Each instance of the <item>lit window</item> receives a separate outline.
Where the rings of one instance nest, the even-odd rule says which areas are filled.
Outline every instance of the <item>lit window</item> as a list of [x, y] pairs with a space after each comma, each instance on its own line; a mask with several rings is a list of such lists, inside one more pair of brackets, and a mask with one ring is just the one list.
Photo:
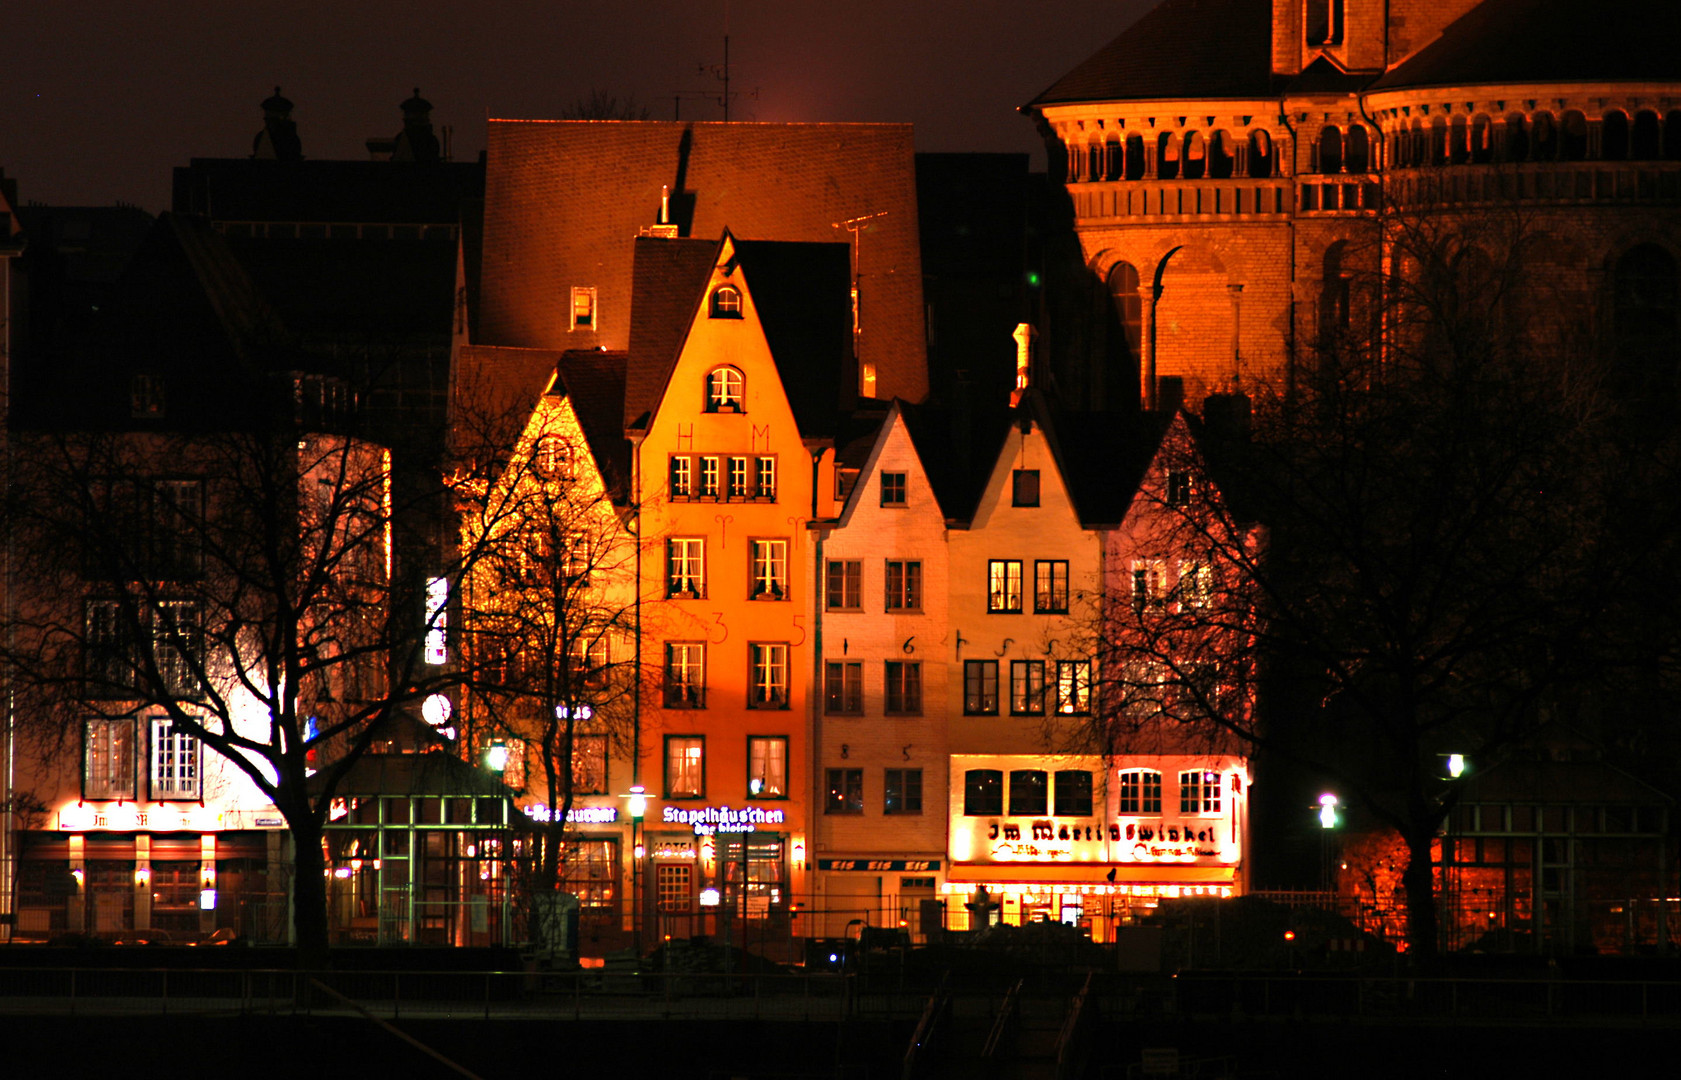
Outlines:
[[716, 456], [702, 456], [700, 460], [698, 497], [707, 500], [714, 500], [718, 498], [720, 481], [720, 459]]
[[699, 798], [704, 796], [705, 788], [704, 763], [704, 736], [668, 736], [665, 740], [666, 759], [665, 796], [669, 798]]
[[830, 661], [825, 663], [825, 712], [831, 714], [859, 714], [863, 712], [862, 688], [862, 662]]
[[730, 456], [728, 460], [728, 480], [727, 497], [731, 500], [742, 500], [748, 496], [748, 459], [743, 456]]
[[712, 370], [707, 377], [707, 412], [744, 412], [744, 376], [739, 369], [727, 365]]
[[1056, 665], [1056, 707], [1059, 714], [1068, 715], [1089, 713], [1091, 681], [1091, 661], [1058, 661]]
[[593, 287], [573, 287], [572, 292], [572, 329], [594, 329], [597, 323], [597, 290]]
[[1141, 614], [1145, 609], [1161, 606], [1165, 599], [1165, 564], [1159, 560], [1134, 560], [1132, 564], [1132, 600], [1135, 613]]
[[573, 794], [605, 794], [608, 789], [608, 736], [595, 734], [591, 735], [574, 735], [571, 770]]
[[1048, 776], [1045, 770], [1011, 770], [1009, 777], [1009, 814], [1013, 816], [1045, 816], [1048, 808]]
[[704, 565], [704, 540], [700, 538], [675, 538], [667, 541], [667, 597], [672, 598], [699, 599], [706, 596]]
[[1160, 773], [1149, 770], [1131, 770], [1120, 774], [1119, 812], [1123, 814], [1161, 814], [1162, 779]]
[[998, 711], [998, 662], [994, 660], [967, 660], [964, 665], [965, 685], [965, 698], [964, 713], [971, 715], [995, 715]]
[[1183, 772], [1179, 774], [1180, 796], [1180, 814], [1220, 813], [1222, 808], [1222, 791], [1220, 773], [1198, 770]]
[[565, 891], [577, 896], [581, 907], [585, 908], [608, 909], [614, 906], [619, 863], [617, 842], [612, 840], [575, 840], [567, 844], [562, 885]]
[[906, 472], [883, 472], [880, 477], [881, 507], [902, 507], [906, 505]]
[[573, 449], [571, 443], [566, 439], [557, 435], [546, 435], [538, 440], [533, 455], [533, 464], [538, 474], [544, 478], [555, 479], [571, 479], [573, 475], [572, 468]]
[[1012, 472], [1012, 505], [1016, 507], [1038, 507], [1040, 503], [1040, 470], [1017, 469]]
[[1057, 771], [1054, 776], [1054, 815], [1059, 816], [1091, 816], [1093, 812], [1093, 779], [1090, 771], [1076, 770]]
[[130, 378], [131, 402], [131, 417], [138, 419], [151, 419], [161, 417], [165, 414], [164, 382], [162, 377], [154, 374], [136, 373]]
[[863, 769], [826, 769], [826, 788], [825, 813], [835, 815], [861, 815], [863, 811]]
[[1043, 614], [1066, 614], [1069, 608], [1069, 563], [1065, 560], [1040, 560], [1035, 562], [1035, 612]]
[[152, 749], [151, 792], [154, 799], [196, 799], [199, 794], [200, 772], [200, 752], [199, 739], [177, 729], [173, 721], [168, 719], [155, 719], [151, 726]]
[[788, 707], [788, 645], [781, 643], [751, 643], [749, 647], [750, 671], [750, 687], [748, 707], [752, 709], [784, 709]]
[[733, 318], [738, 319], [742, 317], [742, 294], [737, 288], [727, 285], [722, 285], [714, 291], [711, 298], [710, 318]]
[[1017, 660], [1011, 662], [1011, 713], [1018, 715], [1040, 715], [1044, 714], [1045, 690], [1045, 662], [1041, 660]]
[[88, 720], [86, 725], [84, 793], [88, 799], [133, 799], [135, 795], [135, 719], [128, 718]]
[[88, 683], [87, 692], [90, 698], [120, 696], [133, 686], [135, 678], [136, 651], [129, 616], [117, 600], [93, 600], [86, 603], [85, 616], [84, 673]]
[[1003, 774], [1001, 770], [981, 769], [966, 771], [964, 812], [965, 816], [992, 816], [1001, 815], [1003, 811]]
[[788, 598], [787, 585], [787, 540], [753, 540], [751, 544], [751, 583], [750, 598], [756, 600], [784, 600]]
[[993, 613], [1020, 613], [1022, 609], [1023, 565], [1020, 560], [991, 560], [988, 564], [988, 612]]
[[832, 560], [827, 563], [826, 606], [830, 611], [849, 610], [859, 610], [861, 606], [861, 586], [862, 562], [857, 560]]
[[922, 709], [921, 662], [887, 661], [885, 665], [885, 713], [889, 715], [921, 715]]
[[775, 501], [777, 490], [776, 458], [772, 456], [761, 456], [756, 459], [756, 477], [754, 497], [760, 500]]
[[1181, 607], [1187, 610], [1202, 610], [1209, 606], [1213, 590], [1213, 581], [1212, 568], [1206, 565], [1187, 563], [1181, 563], [1179, 567], [1178, 596]]
[[669, 496], [672, 501], [682, 501], [690, 499], [693, 494], [693, 458], [686, 456], [673, 456], [670, 460]]
[[787, 751], [788, 741], [786, 737], [749, 737], [748, 742], [748, 798], [787, 798]]
[[886, 566], [886, 597], [885, 610], [890, 612], [920, 611], [922, 590], [921, 565], [919, 561], [887, 561]]
[[883, 812], [887, 815], [920, 815], [922, 811], [922, 769], [885, 769], [884, 774], [884, 799]]
[[667, 642], [665, 648], [664, 704], [670, 708], [703, 708], [705, 703], [704, 643], [694, 642]]
[[158, 603], [152, 614], [152, 657], [165, 693], [175, 696], [194, 696], [201, 691], [200, 675], [203, 665], [203, 656], [198, 603], [191, 601], [172, 601]]
[[605, 634], [594, 634], [587, 632], [573, 638], [569, 652], [568, 661], [572, 686], [582, 689], [601, 689], [606, 687], [611, 669], [610, 664], [608, 640]]

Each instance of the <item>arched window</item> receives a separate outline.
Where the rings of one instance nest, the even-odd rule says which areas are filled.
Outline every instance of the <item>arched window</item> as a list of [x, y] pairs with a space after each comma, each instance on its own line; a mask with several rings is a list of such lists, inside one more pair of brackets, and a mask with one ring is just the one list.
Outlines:
[[1538, 112], [1533, 117], [1531, 123], [1531, 149], [1530, 160], [1541, 161], [1549, 161], [1556, 160], [1558, 156], [1558, 131], [1552, 115], [1546, 112]]
[[548, 479], [571, 479], [573, 475], [573, 448], [571, 442], [561, 436], [552, 434], [539, 437], [533, 452], [533, 466], [538, 475]]
[[1521, 113], [1514, 113], [1507, 116], [1505, 122], [1505, 136], [1502, 160], [1509, 162], [1522, 162], [1527, 160], [1529, 155], [1529, 140], [1526, 119]]
[[1489, 116], [1479, 114], [1472, 119], [1470, 131], [1470, 159], [1473, 164], [1487, 164], [1493, 160], [1492, 125]]
[[1125, 142], [1125, 179], [1130, 180], [1138, 180], [1144, 178], [1146, 171], [1146, 160], [1144, 139], [1141, 135], [1134, 134], [1128, 136]]
[[1230, 134], [1222, 130], [1214, 132], [1210, 139], [1209, 148], [1208, 175], [1214, 179], [1228, 179], [1233, 173], [1233, 151]]
[[1105, 141], [1105, 164], [1104, 179], [1108, 181], [1120, 180], [1123, 176], [1124, 162], [1122, 144], [1120, 138], [1117, 134], [1110, 134]]
[[1084, 158], [1083, 150], [1073, 142], [1064, 143], [1064, 152], [1067, 160], [1066, 177], [1066, 183], [1077, 183], [1080, 178], [1080, 171]]
[[1348, 173], [1365, 173], [1371, 169], [1368, 131], [1364, 126], [1356, 124], [1350, 127], [1345, 140], [1345, 156], [1344, 167]]
[[1611, 110], [1602, 116], [1601, 143], [1601, 159], [1619, 161], [1628, 159], [1630, 147], [1630, 132], [1628, 115], [1619, 110]]
[[1349, 275], [1344, 265], [1347, 241], [1338, 241], [1328, 246], [1323, 260], [1319, 315], [1320, 328], [1324, 339], [1324, 347], [1329, 347], [1350, 328], [1351, 283]]
[[1428, 147], [1428, 134], [1425, 130], [1421, 120], [1415, 119], [1412, 126], [1411, 136], [1412, 146], [1412, 162], [1415, 167], [1426, 165], [1430, 162]]
[[1640, 244], [1619, 257], [1613, 269], [1612, 322], [1617, 387], [1626, 395], [1653, 405], [1673, 406], [1678, 374], [1678, 311], [1681, 307], [1681, 278], [1674, 255], [1656, 244]]
[[1661, 143], [1661, 131], [1657, 114], [1650, 110], [1640, 110], [1634, 117], [1632, 128], [1630, 146], [1630, 157], [1635, 160], [1656, 160], [1660, 157]]
[[744, 376], [739, 369], [729, 366], [720, 366], [709, 372], [706, 381], [706, 412], [744, 412]]
[[1182, 165], [1182, 175], [1184, 179], [1201, 179], [1206, 173], [1206, 142], [1199, 132], [1193, 131], [1186, 134], [1184, 138], [1184, 159]]
[[1585, 117], [1579, 110], [1570, 110], [1563, 115], [1560, 123], [1559, 160], [1568, 161], [1582, 161], [1587, 159], [1588, 151], [1588, 129]]
[[1342, 136], [1339, 128], [1334, 125], [1327, 125], [1320, 131], [1318, 172], [1328, 174], [1341, 173], [1343, 164], [1342, 149]]
[[728, 285], [721, 285], [712, 293], [710, 307], [710, 317], [715, 319], [722, 318], [742, 319], [742, 296], [738, 288]]
[[1126, 360], [1137, 361], [1140, 355], [1142, 319], [1142, 298], [1139, 292], [1140, 280], [1137, 270], [1130, 263], [1118, 262], [1110, 269], [1107, 276], [1107, 285], [1120, 328]]
[[1087, 166], [1085, 178], [1088, 182], [1094, 182], [1102, 180], [1104, 175], [1103, 146], [1096, 136], [1093, 136], [1087, 147]]
[[1448, 157], [1451, 164], [1464, 164], [1469, 160], [1470, 154], [1467, 119], [1463, 114], [1453, 116], [1449, 128], [1450, 133]]
[[1409, 168], [1413, 164], [1410, 129], [1403, 126], [1390, 133], [1391, 159], [1391, 165], [1396, 168]]
[[1272, 174], [1272, 148], [1270, 136], [1266, 131], [1259, 129], [1252, 129], [1249, 135], [1249, 149], [1247, 173], [1250, 178], [1269, 178]]
[[1158, 139], [1157, 178], [1164, 180], [1172, 180], [1178, 178], [1180, 149], [1179, 140], [1171, 133], [1163, 132]]
[[1437, 117], [1432, 121], [1430, 129], [1430, 163], [1435, 166], [1442, 166], [1447, 164], [1449, 160], [1449, 151], [1448, 124], [1445, 118]]

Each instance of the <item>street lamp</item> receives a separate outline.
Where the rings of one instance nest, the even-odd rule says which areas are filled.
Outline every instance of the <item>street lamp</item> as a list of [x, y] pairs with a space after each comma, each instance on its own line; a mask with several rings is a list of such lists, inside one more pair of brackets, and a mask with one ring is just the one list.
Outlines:
[[499, 774], [505, 773], [509, 759], [509, 749], [503, 739], [495, 739], [490, 744], [485, 753], [485, 764], [492, 771]]
[[1340, 825], [1338, 808], [1339, 802], [1337, 796], [1331, 793], [1322, 793], [1318, 799], [1318, 817], [1321, 828], [1321, 892], [1330, 892], [1329, 848], [1331, 832]]
[[639, 962], [642, 955], [642, 938], [641, 879], [645, 851], [641, 836], [641, 831], [647, 804], [647, 793], [642, 785], [633, 785], [625, 797], [632, 822], [632, 909], [633, 937], [635, 952]]

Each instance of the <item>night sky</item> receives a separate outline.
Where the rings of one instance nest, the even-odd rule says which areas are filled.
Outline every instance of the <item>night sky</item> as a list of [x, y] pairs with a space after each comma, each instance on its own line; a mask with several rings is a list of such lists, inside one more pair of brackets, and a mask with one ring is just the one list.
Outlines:
[[[722, 64], [726, 0], [451, 0], [288, 0], [252, 5], [223, 0], [20, 0], [7, 6], [0, 76], [0, 169], [19, 182], [19, 198], [70, 206], [130, 202], [153, 212], [168, 209], [170, 170], [193, 157], [245, 157], [261, 124], [260, 104], [277, 83], [292, 101], [306, 158], [366, 158], [365, 138], [394, 136], [402, 125], [398, 105], [416, 87], [435, 105], [434, 124], [454, 128], [454, 158], [468, 161], [485, 146], [485, 118], [553, 118], [594, 89], [637, 100], [657, 120], [673, 119], [674, 93], [722, 89], [700, 66]], [[1044, 167], [1033, 126], [1014, 110], [1110, 40], [1153, 4], [1151, 0], [729, 0], [728, 15], [736, 121], [912, 121], [919, 151], [1035, 151], [1035, 168]], [[717, 105], [689, 96], [681, 103], [683, 119], [723, 119]]]

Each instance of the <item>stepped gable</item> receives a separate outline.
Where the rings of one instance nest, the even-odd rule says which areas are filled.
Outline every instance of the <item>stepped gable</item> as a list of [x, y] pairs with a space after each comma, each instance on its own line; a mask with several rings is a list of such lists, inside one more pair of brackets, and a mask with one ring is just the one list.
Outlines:
[[1275, 95], [1272, 67], [1272, 5], [1256, 0], [1165, 0], [1103, 48], [1029, 102], [1027, 108], [1079, 101], [1259, 98]]
[[1440, 37], [1378, 79], [1371, 90], [1418, 86], [1446, 86], [1549, 82], [1632, 82], [1681, 80], [1681, 5], [1671, 0], [1618, 0], [1613, 4], [1583, 0], [1487, 0], [1448, 26]]

